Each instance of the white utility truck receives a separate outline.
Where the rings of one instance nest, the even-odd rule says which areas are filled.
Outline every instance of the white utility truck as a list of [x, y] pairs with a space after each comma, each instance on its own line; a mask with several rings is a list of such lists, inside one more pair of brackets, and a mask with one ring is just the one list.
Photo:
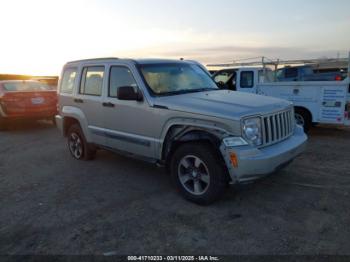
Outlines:
[[262, 66], [248, 67], [246, 66], [230, 67], [217, 71], [213, 76], [213, 78], [220, 88], [227, 89], [286, 99], [294, 103], [295, 111], [295, 117], [298, 124], [304, 126], [306, 132], [312, 124], [324, 123], [325, 124], [350, 125], [350, 54], [349, 56], [349, 66], [348, 75], [346, 79], [342, 81], [304, 81], [282, 82], [276, 82], [274, 72], [263, 64]]

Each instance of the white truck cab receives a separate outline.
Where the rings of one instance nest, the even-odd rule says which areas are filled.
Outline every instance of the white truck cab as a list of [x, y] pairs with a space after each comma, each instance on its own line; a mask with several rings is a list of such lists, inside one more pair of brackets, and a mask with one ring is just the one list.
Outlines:
[[293, 102], [295, 109], [295, 115], [297, 123], [303, 126], [306, 132], [312, 124], [323, 123], [327, 124], [350, 125], [350, 82], [348, 77], [343, 81], [309, 81], [275, 82], [272, 70], [264, 67], [234, 67], [218, 71], [213, 76], [214, 81], [222, 88], [243, 92], [275, 97], [285, 99]]

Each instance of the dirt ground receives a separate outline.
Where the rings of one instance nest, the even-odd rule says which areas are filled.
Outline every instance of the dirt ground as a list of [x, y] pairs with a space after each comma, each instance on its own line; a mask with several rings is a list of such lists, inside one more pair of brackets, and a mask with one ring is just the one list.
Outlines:
[[209, 207], [201, 207], [185, 201], [176, 193], [165, 170], [145, 163], [104, 151], [98, 153], [96, 160], [89, 162], [79, 162], [72, 159], [68, 152], [65, 141], [50, 123], [42, 123], [17, 125], [5, 132], [0, 132], [0, 254], [104, 254], [109, 253], [126, 255], [131, 254], [209, 254], [213, 255], [236, 254], [331, 254], [350, 255], [350, 129], [323, 126], [312, 130], [307, 151], [287, 168], [263, 180], [250, 185], [230, 188], [224, 199]]

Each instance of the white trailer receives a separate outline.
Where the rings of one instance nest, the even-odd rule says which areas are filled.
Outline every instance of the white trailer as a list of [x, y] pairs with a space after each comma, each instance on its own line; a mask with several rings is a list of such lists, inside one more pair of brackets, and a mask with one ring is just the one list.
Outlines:
[[256, 67], [233, 67], [220, 70], [213, 75], [214, 80], [222, 87], [238, 91], [258, 94], [286, 99], [293, 102], [295, 107], [295, 114], [297, 123], [304, 126], [306, 132], [312, 124], [319, 124], [317, 123], [344, 125], [350, 126], [350, 53], [349, 55], [349, 68], [347, 78], [343, 81], [319, 81], [315, 82], [311, 81], [295, 82], [275, 82], [272, 70], [269, 69], [264, 66]]

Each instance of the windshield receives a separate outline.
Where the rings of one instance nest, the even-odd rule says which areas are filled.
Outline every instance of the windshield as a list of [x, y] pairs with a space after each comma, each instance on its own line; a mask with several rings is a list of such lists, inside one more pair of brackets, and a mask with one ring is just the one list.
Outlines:
[[5, 90], [10, 92], [19, 91], [48, 91], [53, 89], [48, 85], [44, 83], [40, 82], [32, 82], [22, 81], [20, 82], [12, 82], [6, 83], [3, 85]]
[[158, 95], [169, 95], [214, 90], [219, 90], [215, 83], [211, 78], [200, 66], [191, 64], [179, 63], [175, 63], [173, 64], [153, 64], [141, 65], [140, 68], [142, 74], [153, 94]]

